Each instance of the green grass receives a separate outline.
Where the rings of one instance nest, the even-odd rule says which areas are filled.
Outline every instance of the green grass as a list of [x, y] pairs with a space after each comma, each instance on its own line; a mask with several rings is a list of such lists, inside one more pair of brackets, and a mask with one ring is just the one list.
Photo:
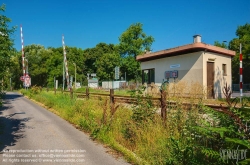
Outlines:
[[[139, 95], [137, 105], [131, 108], [127, 108], [120, 105], [114, 114], [111, 110], [109, 102], [105, 97], [97, 99], [78, 99], [74, 96], [71, 100], [69, 93], [63, 93], [59, 92], [55, 95], [53, 91], [47, 92], [45, 91], [39, 92], [35, 89], [27, 91], [22, 90], [21, 92], [33, 99], [44, 104], [52, 111], [82, 130], [88, 133], [92, 139], [97, 140], [117, 151], [124, 156], [127, 161], [133, 164], [151, 164], [155, 165], [172, 164], [209, 164], [211, 160], [215, 164], [223, 164], [219, 158], [219, 150], [209, 148], [209, 145], [201, 145], [195, 136], [200, 136], [207, 141], [213, 140], [216, 146], [218, 140], [222, 140], [219, 133], [210, 131], [215, 127], [209, 123], [200, 116], [206, 112], [211, 116], [208, 120], [213, 120], [221, 115], [221, 122], [232, 123], [230, 117], [222, 114], [216, 114], [209, 108], [202, 106], [202, 101], [200, 106], [193, 104], [197, 101], [180, 97], [167, 99], [174, 99], [177, 103], [175, 107], [168, 106], [167, 120], [164, 125], [159, 114], [151, 114], [154, 110], [148, 101], [141, 100]], [[188, 102], [194, 105], [190, 107], [184, 107], [181, 103]], [[115, 94], [120, 93], [126, 95], [129, 91], [117, 90]], [[90, 89], [90, 92], [103, 92], [105, 91]], [[224, 125], [225, 130], [230, 125]], [[140, 95], [140, 91], [136, 94]], [[213, 129], [217, 131], [219, 129]], [[226, 142], [222, 144], [228, 144]]]
[[[115, 89], [114, 92], [115, 95], [130, 96], [131, 90], [125, 89]], [[110, 92], [110, 90], [108, 89], [97, 89], [89, 88], [89, 92], [92, 93], [96, 93], [109, 94]], [[80, 88], [73, 91], [80, 92], [84, 92], [85, 94], [86, 90], [86, 87], [81, 87], [83, 88]]]

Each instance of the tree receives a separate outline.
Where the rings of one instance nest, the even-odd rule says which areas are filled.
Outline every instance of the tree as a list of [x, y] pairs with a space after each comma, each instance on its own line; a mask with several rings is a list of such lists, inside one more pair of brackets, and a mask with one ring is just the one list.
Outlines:
[[86, 74], [84, 72], [86, 69], [85, 63], [86, 59], [84, 55], [84, 51], [80, 48], [72, 47], [66, 47], [67, 54], [68, 64], [69, 75], [71, 76], [72, 75], [75, 79], [75, 66], [76, 64], [76, 68], [77, 80], [75, 81], [80, 82], [86, 84], [84, 80], [86, 80]]
[[120, 53], [124, 56], [133, 56], [136, 60], [136, 56], [142, 54], [145, 50], [148, 51], [150, 50], [151, 46], [154, 41], [154, 38], [151, 36], [147, 36], [143, 31], [142, 26], [144, 26], [140, 23], [135, 23], [137, 24], [133, 24], [124, 32], [122, 34], [119, 38], [120, 44]]
[[121, 55], [124, 59], [123, 66], [121, 67], [121, 71], [126, 72], [128, 76], [128, 79], [134, 79], [138, 80], [141, 75], [140, 67], [140, 63], [136, 61], [136, 56], [141, 54], [146, 51], [150, 51], [152, 43], [154, 42], [154, 38], [151, 36], [147, 36], [143, 31], [142, 26], [144, 26], [140, 23], [135, 23], [130, 26], [125, 32], [123, 32], [119, 38], [120, 43], [119, 46], [119, 51]]
[[[109, 66], [107, 66], [108, 68], [114, 65], [117, 58], [116, 56], [118, 52], [118, 51], [115, 45], [113, 44], [99, 43], [93, 48], [91, 48], [85, 49], [83, 55], [84, 53], [85, 63], [84, 73], [86, 76], [88, 72], [89, 74], [93, 73], [97, 73], [97, 77], [101, 80], [108, 80], [110, 75], [109, 70], [110, 72], [110, 69], [106, 70], [104, 68], [106, 67], [104, 62], [103, 64], [103, 60], [104, 61], [108, 62]], [[111, 58], [114, 57], [114, 59]]]
[[215, 46], [227, 49], [228, 48], [226, 44], [224, 42], [220, 43], [219, 41], [215, 41], [214, 43], [214, 47]]
[[240, 42], [242, 45], [243, 65], [243, 83], [250, 83], [250, 76], [247, 75], [250, 75], [250, 24], [246, 23], [246, 24], [242, 26], [238, 26], [237, 30], [236, 31], [236, 36], [238, 36], [238, 38], [234, 38], [234, 39], [230, 41], [229, 45], [229, 49], [237, 52], [236, 56], [232, 59], [232, 75], [233, 83], [239, 84], [239, 64]]
[[[47, 65], [47, 60], [48, 60], [50, 56], [46, 49], [41, 45], [31, 44], [33, 45], [28, 45], [24, 47], [24, 50], [25, 58], [28, 62], [28, 71], [30, 76], [32, 80], [32, 85], [43, 86], [47, 86], [48, 70], [50, 66]], [[21, 59], [21, 56], [20, 57]]]
[[[6, 74], [7, 71], [10, 66], [10, 62], [11, 56], [14, 51], [13, 44], [13, 40], [11, 39], [11, 35], [14, 33], [15, 29], [15, 27], [13, 27], [9, 28], [8, 23], [12, 22], [11, 21], [11, 19], [1, 14], [0, 17], [0, 55], [0, 79], [2, 80]], [[5, 12], [6, 7], [4, 4], [0, 6], [0, 11], [1, 13]]]
[[[20, 79], [20, 75], [21, 77], [23, 73], [21, 67], [22, 69], [22, 65], [21, 52], [15, 51], [14, 50], [13, 56], [11, 58], [9, 70], [9, 76], [7, 77], [11, 78], [11, 85], [12, 89], [17, 89], [22, 88], [23, 84], [22, 80], [21, 82]], [[6, 79], [6, 83], [8, 80], [9, 79]]]
[[113, 80], [114, 78], [114, 70], [116, 66], [119, 66], [120, 60], [120, 55], [118, 53], [114, 52], [115, 53], [106, 53], [102, 56], [96, 61], [97, 69], [97, 74], [99, 78], [100, 81], [105, 80]]

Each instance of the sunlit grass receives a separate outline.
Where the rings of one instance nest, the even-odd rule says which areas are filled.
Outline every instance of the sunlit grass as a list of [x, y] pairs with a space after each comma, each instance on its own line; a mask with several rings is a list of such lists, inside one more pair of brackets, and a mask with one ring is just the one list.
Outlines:
[[[206, 103], [206, 99], [203, 98], [206, 94], [201, 86], [195, 82], [192, 86], [190, 86], [184, 82], [177, 82], [179, 83], [169, 85], [166, 89], [168, 101], [175, 101], [175, 105], [167, 104], [167, 122], [164, 124], [159, 114], [155, 113], [152, 119], [138, 122], [132, 118], [133, 114], [133, 106], [128, 107], [120, 105], [112, 117], [109, 99], [105, 97], [85, 99], [77, 99], [75, 95], [71, 100], [69, 93], [56, 92], [58, 93], [42, 91], [38, 94], [33, 94], [29, 91], [21, 91], [26, 95], [39, 102], [41, 102], [54, 112], [80, 129], [88, 133], [92, 139], [97, 140], [103, 143], [119, 152], [130, 162], [134, 164], [153, 164], [157, 165], [166, 164], [172, 160], [175, 145], [170, 141], [171, 137], [179, 145], [180, 149], [184, 151], [191, 146], [195, 146], [197, 141], [193, 140], [190, 130], [194, 124], [195, 126], [203, 120], [199, 112], [202, 108], [202, 104]], [[148, 104], [141, 104], [140, 108], [147, 108]], [[182, 105], [183, 102], [189, 103], [189, 105]], [[122, 93], [126, 95], [127, 91], [120, 91]], [[195, 95], [195, 97], [186, 97], [187, 94], [191, 96]], [[96, 90], [90, 90], [90, 92], [94, 92]], [[195, 152], [196, 156], [200, 154]], [[174, 90], [174, 92], [168, 92]]]

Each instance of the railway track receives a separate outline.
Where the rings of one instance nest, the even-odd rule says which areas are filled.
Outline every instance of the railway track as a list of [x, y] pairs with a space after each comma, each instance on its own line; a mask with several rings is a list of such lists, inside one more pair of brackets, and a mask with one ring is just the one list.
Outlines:
[[[129, 97], [131, 96], [126, 96], [114, 95], [114, 99], [116, 103], [123, 103], [132, 104], [136, 102], [136, 99], [134, 98]], [[223, 109], [224, 110], [228, 110], [229, 108], [227, 106], [221, 105], [205, 104], [205, 106], [206, 106], [219, 111]], [[110, 95], [111, 94], [109, 94], [91, 93], [91, 95], [90, 97], [99, 98], [108, 97], [109, 99]], [[160, 107], [161, 105], [161, 98], [150, 98], [155, 106]], [[76, 93], [78, 98], [85, 98], [86, 96], [86, 94], [78, 93]], [[168, 106], [175, 106], [176, 102], [172, 101], [169, 101], [167, 102]], [[182, 103], [183, 106], [190, 106], [194, 104], [186, 103]], [[149, 99], [145, 97], [144, 97], [141, 99]]]

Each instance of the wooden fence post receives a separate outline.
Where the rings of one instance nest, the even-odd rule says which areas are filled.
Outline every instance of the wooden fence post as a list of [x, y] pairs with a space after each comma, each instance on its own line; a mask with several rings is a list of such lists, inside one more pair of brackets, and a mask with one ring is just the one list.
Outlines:
[[110, 103], [113, 104], [114, 102], [114, 89], [110, 89]]
[[73, 90], [74, 89], [70, 88], [70, 98], [73, 99]]
[[89, 88], [87, 86], [86, 91], [86, 98], [89, 99]]
[[56, 88], [54, 86], [54, 94], [56, 94]]
[[110, 105], [111, 115], [113, 116], [115, 109], [115, 102], [114, 93], [114, 89], [110, 89]]
[[166, 90], [165, 89], [161, 89], [161, 116], [163, 120], [164, 125], [165, 125], [167, 116], [166, 115]]

